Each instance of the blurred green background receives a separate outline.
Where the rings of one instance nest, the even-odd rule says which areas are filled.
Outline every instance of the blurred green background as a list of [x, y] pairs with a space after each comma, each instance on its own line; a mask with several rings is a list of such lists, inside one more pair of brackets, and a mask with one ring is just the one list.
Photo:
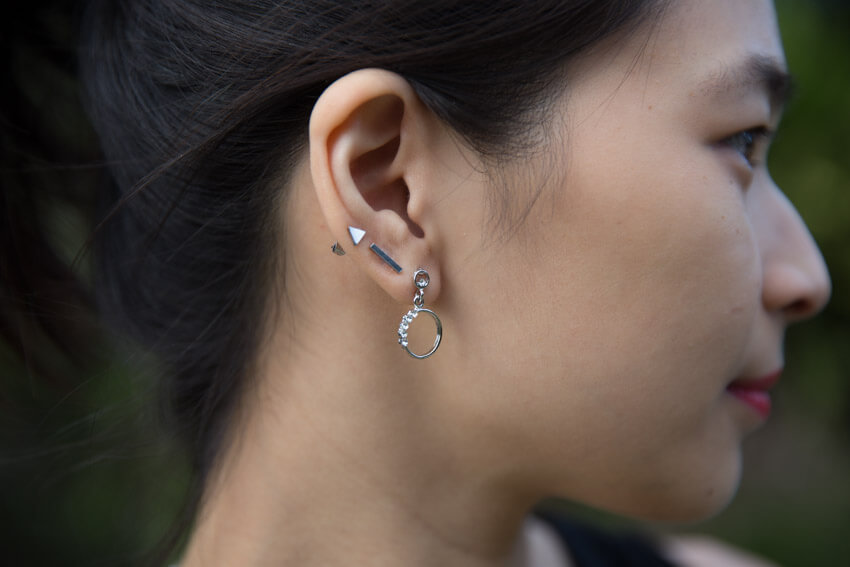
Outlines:
[[[832, 303], [818, 319], [792, 329], [788, 335], [786, 372], [776, 393], [773, 417], [745, 446], [745, 473], [738, 497], [726, 511], [707, 523], [676, 530], [712, 534], [763, 555], [781, 565], [805, 567], [850, 565], [850, 348], [850, 252], [850, 198], [850, 11], [842, 1], [778, 0], [777, 5], [789, 64], [799, 84], [770, 157], [772, 173], [807, 221], [830, 266], [834, 288]], [[139, 565], [167, 530], [181, 504], [188, 477], [186, 463], [163, 430], [154, 391], [155, 368], [133, 350], [119, 346], [97, 347], [80, 367], [71, 353], [53, 352], [43, 376], [36, 380], [33, 361], [22, 362], [8, 344], [0, 342], [0, 563], [11, 565]], [[73, 75], [75, 2], [54, 1], [37, 4], [16, 18], [4, 13], [1, 38], [6, 65], [0, 120], [3, 147], [2, 174], [3, 192], [33, 199], [58, 250], [70, 262], [84, 243], [92, 188], [96, 182], [96, 145], [79, 107]], [[574, 514], [616, 528], [629, 523], [575, 506], [567, 506]], [[61, 187], [50, 200], [37, 194], [38, 187]], [[80, 337], [93, 332], [81, 315]], [[33, 344], [49, 343], [34, 333]], [[85, 261], [78, 268], [86, 276]]]

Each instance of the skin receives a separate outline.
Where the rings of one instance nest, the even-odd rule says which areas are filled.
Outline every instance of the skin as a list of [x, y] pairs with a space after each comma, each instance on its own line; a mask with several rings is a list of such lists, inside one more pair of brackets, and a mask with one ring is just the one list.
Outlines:
[[[508, 231], [492, 225], [494, 181], [482, 161], [423, 105], [402, 77], [380, 70], [361, 70], [338, 80], [321, 96], [311, 117], [309, 150], [291, 179], [280, 217], [286, 230], [277, 296], [252, 387], [245, 396], [183, 565], [568, 565], [568, 558], [546, 527], [526, 518], [530, 508], [543, 497], [558, 496], [639, 518], [689, 522], [718, 512], [733, 495], [741, 470], [741, 440], [764, 420], [726, 389], [734, 379], [763, 376], [782, 367], [783, 330], [823, 308], [831, 290], [822, 257], [798, 215], [770, 178], [765, 166], [766, 142], [745, 156], [730, 136], [756, 126], [776, 127], [781, 112], [758, 82], [710, 87], [755, 54], [785, 67], [772, 4], [766, 0], [680, 0], [654, 28], [597, 48], [568, 72], [569, 88], [556, 100], [537, 152], [499, 171], [498, 182], [511, 188], [514, 210], [541, 191], [523, 224]], [[441, 316], [445, 339], [436, 355], [423, 362], [408, 357], [394, 340], [399, 319], [413, 305], [412, 273], [423, 266], [432, 278], [424, 302]], [[398, 275], [367, 249], [375, 241], [405, 269]], [[431, 322], [416, 320], [426, 338], [412, 339], [413, 350], [427, 350]], [[365, 241], [355, 248], [347, 234], [348, 225], [366, 229]], [[348, 251], [342, 258], [329, 253], [335, 239]]]

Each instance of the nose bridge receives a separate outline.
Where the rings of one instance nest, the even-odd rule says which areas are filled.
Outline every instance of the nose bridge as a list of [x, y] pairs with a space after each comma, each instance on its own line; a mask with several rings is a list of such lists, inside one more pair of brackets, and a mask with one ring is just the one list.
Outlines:
[[764, 276], [763, 289], [763, 304], [768, 311], [781, 312], [790, 323], [816, 315], [827, 303], [831, 293], [830, 279], [822, 254], [797, 210], [771, 180], [769, 190], [769, 201], [764, 208], [767, 218], [760, 237], [762, 246]]

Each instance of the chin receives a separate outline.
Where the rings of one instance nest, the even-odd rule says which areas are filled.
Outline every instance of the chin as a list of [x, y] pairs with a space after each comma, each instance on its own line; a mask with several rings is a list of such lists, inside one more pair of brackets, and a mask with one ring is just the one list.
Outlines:
[[648, 521], [669, 524], [690, 524], [705, 521], [718, 514], [728, 507], [737, 492], [740, 482], [740, 460], [736, 465], [721, 473], [713, 475], [709, 478], [670, 492], [665, 500], [647, 504], [641, 518]]
[[714, 517], [725, 509], [731, 501], [736, 491], [732, 490], [725, 494], [716, 493], [703, 495], [703, 498], [690, 502], [682, 501], [675, 502], [663, 507], [652, 510], [650, 514], [642, 514], [638, 518], [648, 522], [676, 525], [684, 525], [702, 522]]
[[704, 521], [720, 513], [730, 504], [736, 493], [740, 482], [741, 462], [739, 457], [700, 475], [677, 478], [674, 482], [662, 481], [651, 487], [635, 487], [631, 499], [627, 496], [617, 503], [601, 502], [599, 507], [617, 514], [649, 522], [676, 525], [685, 525]]

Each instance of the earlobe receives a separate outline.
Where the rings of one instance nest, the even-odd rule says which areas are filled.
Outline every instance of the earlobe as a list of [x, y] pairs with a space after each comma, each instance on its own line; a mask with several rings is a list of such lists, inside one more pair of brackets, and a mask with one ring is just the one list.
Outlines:
[[[345, 258], [351, 259], [391, 295], [401, 302], [409, 301], [412, 275], [419, 268], [427, 268], [432, 278], [430, 296], [434, 299], [439, 288], [439, 267], [428, 241], [428, 231], [421, 224], [423, 208], [422, 203], [434, 200], [423, 194], [432, 191], [421, 177], [410, 173], [418, 168], [417, 160], [427, 159], [426, 139], [433, 117], [421, 103], [408, 83], [398, 75], [383, 70], [367, 69], [348, 74], [329, 86], [316, 103], [310, 121], [310, 165], [314, 189], [327, 224], [334, 236], [348, 253]], [[409, 206], [414, 193], [417, 200], [417, 219], [411, 216]]]

